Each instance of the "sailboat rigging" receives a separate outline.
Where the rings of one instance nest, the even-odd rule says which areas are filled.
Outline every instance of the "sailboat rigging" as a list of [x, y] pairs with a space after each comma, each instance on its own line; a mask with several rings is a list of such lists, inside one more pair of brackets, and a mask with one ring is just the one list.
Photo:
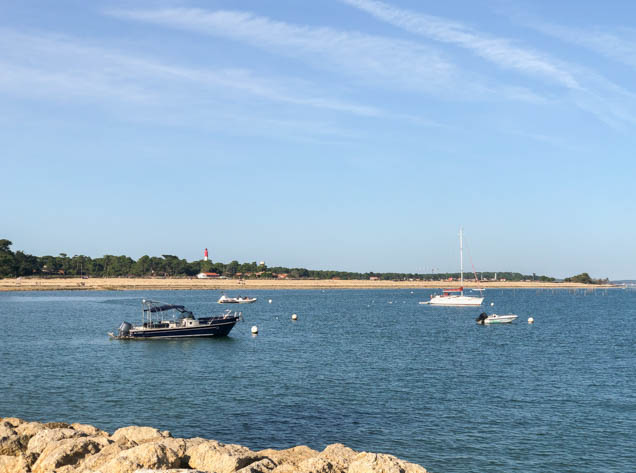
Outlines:
[[430, 301], [420, 302], [420, 304], [425, 304], [445, 306], [478, 306], [483, 303], [484, 297], [472, 296], [464, 295], [463, 280], [463, 230], [460, 226], [459, 240], [460, 238], [460, 287], [452, 289], [443, 289], [442, 294], [432, 295]]

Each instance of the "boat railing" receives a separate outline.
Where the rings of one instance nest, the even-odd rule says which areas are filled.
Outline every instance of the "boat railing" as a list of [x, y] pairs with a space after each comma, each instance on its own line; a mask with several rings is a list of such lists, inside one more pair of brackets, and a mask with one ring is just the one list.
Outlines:
[[216, 316], [204, 317], [197, 319], [202, 322], [219, 321], [227, 319], [236, 317], [239, 322], [243, 320], [242, 312], [238, 311], [232, 311], [231, 309], [227, 309], [222, 315]]

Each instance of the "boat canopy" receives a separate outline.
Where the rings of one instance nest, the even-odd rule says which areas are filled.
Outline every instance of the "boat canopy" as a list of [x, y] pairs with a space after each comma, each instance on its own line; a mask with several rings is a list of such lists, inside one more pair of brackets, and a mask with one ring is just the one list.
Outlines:
[[156, 301], [148, 300], [142, 300], [143, 310], [144, 314], [160, 313], [173, 310], [185, 315], [187, 317], [192, 315], [192, 313], [182, 305], [168, 304]]
[[151, 312], [161, 312], [174, 309], [178, 310], [180, 312], [187, 312], [187, 311], [184, 306], [180, 305], [175, 305], [165, 304], [167, 305], [156, 306], [150, 307], [148, 310]]

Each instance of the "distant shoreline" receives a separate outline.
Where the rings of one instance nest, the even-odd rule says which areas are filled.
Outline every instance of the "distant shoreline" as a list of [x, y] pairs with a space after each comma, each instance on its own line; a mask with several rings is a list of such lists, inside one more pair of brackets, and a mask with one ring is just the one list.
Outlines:
[[[458, 281], [381, 281], [359, 280], [309, 280], [305, 279], [261, 280], [174, 278], [90, 278], [86, 279], [76, 278], [13, 278], [11, 279], [0, 279], [0, 292], [17, 291], [86, 290], [90, 291], [109, 290], [229, 290], [235, 291], [291, 289], [305, 290], [314, 289], [430, 289], [456, 287], [460, 285]], [[603, 289], [619, 287], [611, 284], [601, 285], [588, 285], [579, 283], [491, 281], [478, 283], [465, 281], [463, 286], [467, 289], [480, 287], [486, 289]]]

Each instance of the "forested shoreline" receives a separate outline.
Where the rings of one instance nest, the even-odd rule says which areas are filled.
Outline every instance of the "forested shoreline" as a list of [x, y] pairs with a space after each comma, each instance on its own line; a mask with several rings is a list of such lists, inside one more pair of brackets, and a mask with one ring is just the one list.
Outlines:
[[[68, 256], [65, 252], [58, 255], [33, 256], [20, 250], [11, 251], [12, 241], [0, 238], [0, 277], [92, 277], [194, 277], [200, 273], [214, 273], [220, 277], [250, 279], [254, 278], [271, 279], [284, 277], [294, 279], [321, 279], [366, 280], [370, 279], [389, 280], [438, 280], [459, 279], [460, 273], [441, 273], [429, 274], [385, 272], [351, 272], [332, 270], [314, 270], [303, 268], [290, 268], [279, 266], [269, 266], [255, 262], [241, 263], [235, 260], [228, 263], [199, 260], [189, 262], [174, 255], [165, 254], [159, 257], [145, 255], [136, 260], [128, 256], [105, 255], [97, 258], [81, 255]], [[555, 281], [554, 277], [521, 274], [516, 272], [477, 272], [478, 279], [517, 281], [532, 280], [548, 282]], [[475, 278], [473, 274], [464, 274], [465, 279]]]

